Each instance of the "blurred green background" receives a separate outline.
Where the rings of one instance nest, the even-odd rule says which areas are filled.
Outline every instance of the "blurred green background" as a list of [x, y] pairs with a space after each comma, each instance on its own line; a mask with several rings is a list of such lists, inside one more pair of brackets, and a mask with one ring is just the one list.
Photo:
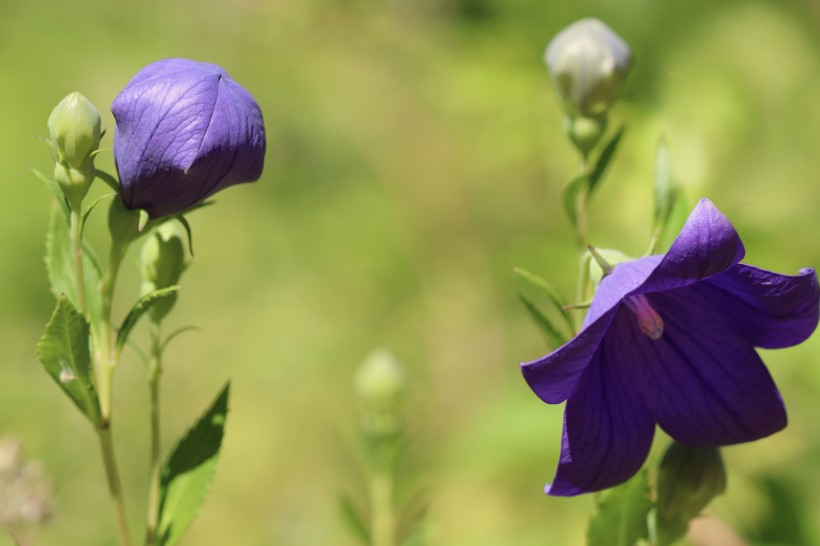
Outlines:
[[[576, 254], [558, 196], [578, 162], [562, 133], [560, 105], [540, 58], [556, 31], [582, 16], [597, 15], [630, 43], [638, 62], [611, 122], [629, 124], [619, 156], [592, 208], [591, 242], [640, 254], [650, 238], [652, 164], [655, 142], [666, 134], [677, 176], [692, 198], [710, 196], [745, 238], [748, 262], [785, 273], [820, 264], [820, 183], [820, 1], [647, 1], [643, 0], [563, 2], [516, 0], [158, 0], [129, 3], [99, 0], [2, 2], [0, 8], [0, 99], [4, 112], [0, 133], [0, 246], [4, 254], [0, 279], [0, 435], [14, 432], [53, 478], [58, 512], [37, 544], [114, 545], [114, 529], [95, 436], [34, 360], [34, 348], [53, 306], [41, 258], [51, 196], [27, 168], [51, 169], [47, 146], [36, 141], [54, 104], [76, 89], [97, 105], [109, 130], [104, 145], [111, 147], [111, 100], [139, 68], [159, 58], [178, 56], [219, 63], [260, 101], [269, 135], [264, 178], [218, 195], [218, 205], [193, 214], [196, 257], [170, 322], [200, 326], [170, 347], [164, 385], [166, 447], [200, 414], [226, 378], [233, 379], [232, 410], [220, 469], [204, 509], [184, 541], [184, 545], [354, 545], [339, 517], [337, 493], [346, 487], [356, 416], [350, 380], [358, 364], [376, 345], [391, 348], [406, 364], [413, 382], [408, 417], [430, 499], [429, 544], [453, 546], [582, 545], [592, 498], [552, 499], [541, 494], [557, 463], [563, 409], [542, 404], [521, 380], [517, 363], [543, 355], [547, 347], [515, 297], [511, 268], [521, 266], [551, 279], [568, 297], [574, 290]], [[730, 489], [712, 508], [755, 545], [820, 544], [819, 337], [799, 347], [764, 355], [790, 409], [790, 427], [770, 439], [726, 449]], [[115, 434], [134, 532], [141, 531], [147, 466], [147, 392], [142, 364], [129, 352], [116, 378]], [[121, 279], [116, 315], [121, 317], [139, 292], [133, 253]], [[102, 244], [102, 215], [96, 215], [89, 236]], [[111, 153], [103, 153], [97, 166], [113, 172]], [[653, 459], [667, 441], [659, 434]]]

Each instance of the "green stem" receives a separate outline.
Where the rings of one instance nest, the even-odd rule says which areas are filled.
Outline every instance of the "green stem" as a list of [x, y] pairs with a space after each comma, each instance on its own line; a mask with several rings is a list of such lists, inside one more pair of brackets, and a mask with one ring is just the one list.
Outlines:
[[82, 233], [82, 218], [79, 210], [72, 208], [70, 214], [70, 230], [72, 242], [72, 246], [73, 264], [76, 282], [77, 298], [78, 311], [85, 316], [87, 311], [85, 292], [85, 287], [83, 267], [83, 249], [81, 233]]
[[162, 348], [160, 324], [152, 320], [150, 324], [151, 338], [151, 353], [148, 374], [148, 380], [150, 396], [150, 411], [151, 443], [148, 502], [146, 530], [146, 546], [155, 546], [157, 542], [157, 530], [159, 521], [160, 497], [161, 450], [160, 437], [160, 379], [162, 368]]
[[378, 458], [370, 486], [371, 526], [371, 546], [395, 546], [395, 517], [393, 505], [393, 480], [391, 472], [390, 457], [386, 446], [379, 446]]
[[112, 391], [113, 370], [118, 366], [119, 356], [114, 340], [111, 316], [113, 294], [120, 265], [125, 253], [125, 248], [116, 244], [112, 244], [107, 271], [100, 284], [102, 303], [101, 321], [94, 349], [95, 376], [101, 408], [102, 422], [98, 430], [102, 455], [111, 497], [115, 510], [115, 516], [120, 544], [122, 546], [131, 546], [123, 493], [111, 437]]
[[[576, 199], [575, 204], [577, 239], [582, 251], [586, 249], [587, 241], [587, 197], [588, 189], [580, 192]], [[588, 169], [588, 164], [586, 156], [583, 156], [579, 166], [579, 174], [587, 173]]]
[[118, 535], [121, 546], [130, 546], [130, 542], [123, 494], [112, 443], [111, 430], [109, 426], [104, 426], [98, 429], [98, 433], [111, 499], [114, 504]]

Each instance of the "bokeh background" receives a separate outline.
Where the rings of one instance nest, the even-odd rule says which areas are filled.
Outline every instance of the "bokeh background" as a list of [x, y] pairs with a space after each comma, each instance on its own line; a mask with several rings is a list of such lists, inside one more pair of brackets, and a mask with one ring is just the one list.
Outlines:
[[[187, 545], [353, 545], [338, 511], [338, 493], [348, 487], [357, 418], [350, 380], [359, 362], [376, 346], [388, 347], [407, 365], [411, 386], [407, 416], [429, 501], [428, 544], [453, 546], [582, 545], [592, 498], [552, 499], [541, 494], [558, 461], [562, 408], [543, 405], [519, 376], [518, 363], [542, 355], [547, 347], [516, 298], [511, 269], [518, 265], [548, 278], [568, 296], [574, 291], [576, 254], [559, 199], [561, 187], [575, 173], [577, 158], [562, 134], [560, 106], [540, 58], [545, 45], [560, 28], [585, 15], [601, 17], [630, 43], [638, 62], [611, 120], [629, 125], [619, 156], [593, 206], [590, 240], [597, 245], [640, 254], [650, 238], [652, 165], [655, 143], [665, 134], [677, 177], [693, 200], [706, 194], [728, 215], [746, 241], [748, 262], [787, 273], [820, 264], [820, 183], [820, 4], [816, 0], [660, 2], [653, 0], [558, 2], [522, 0], [153, 0], [129, 3], [98, 0], [2, 2], [0, 6], [0, 173], [0, 287], [0, 436], [14, 433], [53, 479], [58, 510], [38, 544], [114, 545], [114, 531], [95, 436], [34, 360], [33, 350], [53, 306], [41, 258], [51, 196], [27, 168], [51, 169], [47, 146], [38, 141], [53, 105], [76, 89], [96, 104], [111, 135], [110, 101], [140, 67], [160, 58], [179, 56], [219, 63], [256, 96], [263, 110], [269, 138], [265, 175], [258, 183], [230, 189], [218, 197], [218, 205], [192, 214], [196, 256], [171, 323], [198, 325], [202, 331], [183, 335], [169, 350], [164, 385], [166, 447], [201, 412], [227, 377], [233, 379], [232, 408], [220, 469], [204, 509], [183, 542]], [[754, 545], [820, 544], [820, 424], [820, 337], [801, 346], [764, 355], [790, 409], [790, 427], [770, 439], [725, 450], [731, 487], [712, 508]], [[141, 530], [147, 465], [147, 394], [141, 362], [129, 352], [116, 378], [115, 434], [134, 532]], [[117, 315], [122, 316], [139, 291], [133, 254], [121, 278]], [[103, 248], [102, 214], [97, 214], [88, 233]], [[111, 153], [102, 153], [97, 166], [113, 172]], [[653, 460], [667, 440], [658, 435]]]

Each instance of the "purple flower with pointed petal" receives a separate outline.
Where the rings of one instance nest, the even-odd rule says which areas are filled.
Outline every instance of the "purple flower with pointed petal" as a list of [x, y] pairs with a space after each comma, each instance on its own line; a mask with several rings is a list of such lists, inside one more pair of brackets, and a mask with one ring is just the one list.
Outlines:
[[129, 209], [144, 209], [154, 218], [182, 212], [224, 188], [238, 183], [255, 181], [261, 176], [266, 142], [262, 115], [256, 100], [219, 66], [185, 59], [166, 59], [151, 64], [140, 70], [114, 100], [112, 110], [115, 118], [114, 153], [121, 184], [123, 201]]
[[667, 254], [621, 263], [602, 279], [580, 333], [566, 344], [539, 360], [522, 364], [523, 375], [534, 392], [548, 404], [566, 402], [561, 454], [556, 476], [545, 492], [557, 496], [570, 496], [616, 486], [633, 476], [646, 460], [657, 424], [678, 442], [694, 446], [714, 447], [761, 439], [786, 427], [786, 411], [776, 386], [754, 348], [780, 348], [796, 345], [807, 339], [817, 326], [820, 292], [814, 269], [803, 269], [798, 276], [785, 276], [739, 263], [746, 251], [732, 225], [709, 200], [701, 199]]

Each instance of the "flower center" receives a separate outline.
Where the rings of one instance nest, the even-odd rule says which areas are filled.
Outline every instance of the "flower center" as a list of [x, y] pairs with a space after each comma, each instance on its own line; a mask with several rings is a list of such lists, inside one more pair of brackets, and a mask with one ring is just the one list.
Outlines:
[[664, 329], [664, 323], [662, 318], [649, 302], [644, 294], [628, 297], [625, 302], [630, 311], [635, 315], [639, 326], [642, 332], [652, 340], [657, 340], [662, 336]]

